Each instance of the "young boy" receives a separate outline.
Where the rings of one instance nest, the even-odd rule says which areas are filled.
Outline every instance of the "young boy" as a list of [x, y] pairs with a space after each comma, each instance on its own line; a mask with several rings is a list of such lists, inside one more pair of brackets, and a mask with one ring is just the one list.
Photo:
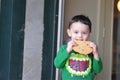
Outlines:
[[[75, 15], [69, 23], [69, 26], [67, 30], [68, 36], [72, 39], [66, 44], [68, 45], [62, 45], [58, 52], [58, 53], [54, 61], [54, 64], [56, 68], [62, 69], [62, 80], [94, 80], [94, 78], [95, 74], [96, 74], [100, 72], [101, 72], [102, 68], [102, 63], [101, 59], [98, 54], [98, 49], [96, 44], [95, 43], [88, 40], [91, 34], [91, 24], [92, 26], [90, 19], [87, 17], [83, 15], [77, 15], [76, 17]], [[92, 49], [92, 53], [91, 53], [87, 55], [82, 54], [74, 51], [72, 47], [77, 45], [75, 41], [77, 40], [82, 41], [89, 41], [90, 43], [89, 45]]]

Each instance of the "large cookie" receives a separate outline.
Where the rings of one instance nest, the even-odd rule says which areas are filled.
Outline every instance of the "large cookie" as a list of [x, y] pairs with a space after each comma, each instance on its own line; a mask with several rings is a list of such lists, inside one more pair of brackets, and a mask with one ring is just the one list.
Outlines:
[[92, 51], [92, 49], [89, 45], [90, 42], [88, 41], [74, 41], [78, 44], [75, 46], [73, 46], [73, 50], [79, 53], [84, 54], [90, 54]]

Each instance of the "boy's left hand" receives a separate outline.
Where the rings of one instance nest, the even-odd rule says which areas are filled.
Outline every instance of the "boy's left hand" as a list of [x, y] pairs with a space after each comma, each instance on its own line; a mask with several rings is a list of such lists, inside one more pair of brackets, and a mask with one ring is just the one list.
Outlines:
[[98, 60], [99, 59], [98, 54], [98, 47], [95, 43], [91, 42], [90, 42], [89, 46], [90, 44], [90, 46], [93, 50], [92, 54], [93, 53], [95, 59]]

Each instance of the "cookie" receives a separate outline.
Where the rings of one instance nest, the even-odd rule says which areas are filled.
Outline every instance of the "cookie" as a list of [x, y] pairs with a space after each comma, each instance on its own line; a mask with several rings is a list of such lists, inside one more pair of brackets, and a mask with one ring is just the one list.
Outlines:
[[92, 51], [92, 49], [89, 45], [90, 42], [88, 41], [75, 41], [77, 45], [75, 46], [73, 46], [73, 50], [79, 53], [84, 54], [90, 54]]

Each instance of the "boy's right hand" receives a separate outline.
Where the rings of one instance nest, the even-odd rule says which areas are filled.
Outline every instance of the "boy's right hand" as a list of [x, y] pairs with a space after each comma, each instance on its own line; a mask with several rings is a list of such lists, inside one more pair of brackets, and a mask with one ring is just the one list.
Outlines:
[[78, 45], [72, 40], [68, 42], [67, 45], [67, 52], [70, 53], [70, 51], [71, 51], [73, 46]]

